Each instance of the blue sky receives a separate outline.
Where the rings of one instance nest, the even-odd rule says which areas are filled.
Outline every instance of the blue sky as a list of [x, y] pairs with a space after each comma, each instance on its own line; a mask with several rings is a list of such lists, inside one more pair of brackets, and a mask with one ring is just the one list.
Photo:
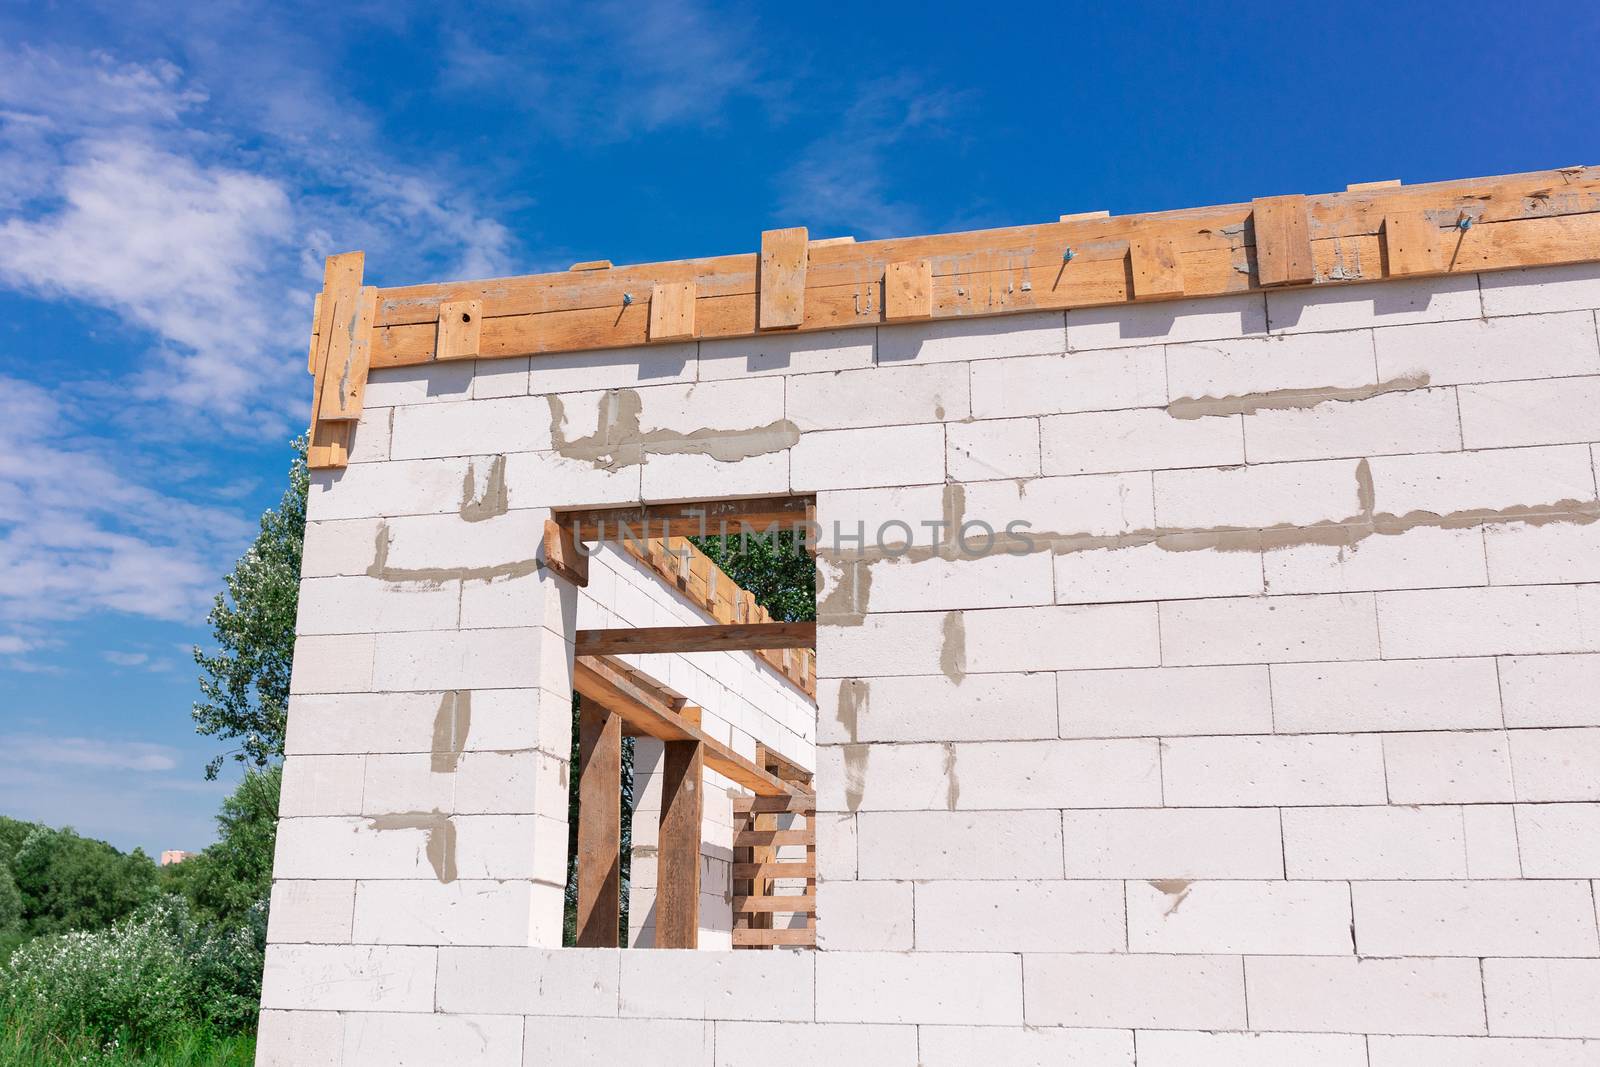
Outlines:
[[764, 227], [805, 224], [815, 236], [873, 237], [1019, 224], [1101, 207], [1119, 213], [1219, 203], [1398, 176], [1410, 183], [1600, 162], [1600, 81], [1593, 77], [1600, 13], [1579, 4], [1550, 19], [1487, 3], [1147, 4], [722, 6], [690, 0], [510, 5], [330, 4], [0, 3], [0, 811], [151, 849], [204, 846], [227, 782], [205, 783], [201, 768], [218, 743], [193, 735], [188, 709], [197, 692], [188, 647], [205, 639], [204, 614], [225, 573], [281, 490], [288, 441], [306, 419], [305, 336], [325, 254], [364, 248], [368, 280], [380, 285], [558, 269], [590, 257], [623, 263], [753, 250]]

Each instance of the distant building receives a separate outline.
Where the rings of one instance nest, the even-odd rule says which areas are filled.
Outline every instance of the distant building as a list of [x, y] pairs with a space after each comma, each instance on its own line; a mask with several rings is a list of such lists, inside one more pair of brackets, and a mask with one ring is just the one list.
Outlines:
[[160, 861], [160, 865], [163, 866], [180, 863], [190, 857], [191, 852], [182, 850], [166, 850], [161, 853]]

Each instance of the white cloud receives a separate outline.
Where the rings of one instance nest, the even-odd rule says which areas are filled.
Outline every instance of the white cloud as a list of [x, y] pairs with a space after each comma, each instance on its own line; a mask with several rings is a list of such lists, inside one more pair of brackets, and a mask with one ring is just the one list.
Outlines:
[[927, 222], [913, 200], [895, 197], [890, 191], [893, 149], [916, 137], [943, 136], [948, 121], [963, 102], [961, 95], [928, 89], [913, 77], [898, 77], [866, 84], [846, 111], [834, 131], [808, 144], [794, 165], [780, 179], [780, 207], [783, 214], [829, 232], [833, 229], [865, 238], [909, 235], [927, 230]]
[[109, 650], [102, 653], [103, 658], [114, 665], [125, 667], [132, 667], [144, 665], [149, 661], [149, 655], [145, 653], [137, 653]]
[[[135, 140], [97, 140], [77, 144], [59, 179], [60, 208], [35, 220], [12, 218], [0, 225], [0, 279], [16, 287], [111, 308], [167, 341], [138, 380], [146, 397], [229, 415], [245, 412], [266, 386], [289, 392], [291, 370], [283, 356], [290, 346], [275, 282], [263, 274], [293, 226], [289, 197], [279, 182], [240, 171], [206, 165]], [[283, 405], [269, 405], [278, 417], [270, 421], [281, 427]]]
[[227, 557], [247, 539], [254, 524], [231, 510], [191, 502], [143, 483], [149, 473], [115, 444], [93, 436], [72, 434], [72, 415], [41, 386], [0, 375], [0, 620], [68, 619], [105, 609], [158, 619], [193, 622], [205, 611]]
[[445, 30], [440, 83], [444, 89], [525, 109], [543, 129], [591, 144], [673, 127], [719, 125], [730, 101], [743, 95], [781, 106], [781, 93], [768, 81], [753, 16], [745, 9], [717, 10], [697, 0], [652, 0], [643, 4], [606, 0], [586, 6], [584, 19], [527, 17], [525, 11], [510, 12], [495, 21], [480, 16], [467, 30]]
[[26, 735], [0, 735], [0, 764], [8, 763], [29, 766], [63, 765], [148, 772], [162, 772], [175, 769], [179, 766], [178, 752], [169, 746], [137, 741], [111, 741], [78, 737]]

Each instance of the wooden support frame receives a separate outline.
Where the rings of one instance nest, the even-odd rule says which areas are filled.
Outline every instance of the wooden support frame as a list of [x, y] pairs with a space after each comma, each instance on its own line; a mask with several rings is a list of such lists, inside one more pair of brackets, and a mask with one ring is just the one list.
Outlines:
[[635, 727], [640, 733], [666, 741], [693, 740], [703, 742], [704, 763], [726, 777], [762, 796], [800, 796], [803, 791], [753, 763], [687, 720], [659, 691], [646, 687], [618, 665], [602, 657], [581, 657], [575, 660], [573, 686], [583, 699], [597, 701]]
[[595, 700], [579, 696], [579, 804], [576, 943], [580, 947], [618, 947], [620, 939], [621, 756], [622, 717]]
[[728, 651], [748, 651], [791, 648], [815, 648], [816, 624], [812, 622], [766, 622], [762, 623], [713, 624], [690, 626], [614, 628], [576, 631], [575, 652], [579, 656]]
[[665, 742], [662, 769], [662, 793], [657, 864], [656, 918], [656, 947], [672, 949], [693, 949], [698, 947], [702, 824], [703, 820], [704, 742], [687, 740]]

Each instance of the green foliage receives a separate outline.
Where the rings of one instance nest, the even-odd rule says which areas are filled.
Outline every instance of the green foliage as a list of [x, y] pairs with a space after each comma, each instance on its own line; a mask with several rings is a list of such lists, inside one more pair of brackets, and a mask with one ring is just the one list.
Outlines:
[[140, 849], [125, 855], [104, 842], [83, 838], [70, 829], [54, 829], [34, 824], [11, 858], [10, 873], [20, 894], [23, 931], [31, 936], [102, 928], [152, 900], [157, 893], [157, 867]]
[[52, 1033], [25, 1019], [0, 1017], [0, 1062], [11, 1067], [149, 1067], [253, 1067], [255, 1055], [255, 1039], [248, 1035], [219, 1036], [204, 1028], [186, 1029], [159, 1046], [144, 1050], [134, 1050], [121, 1040], [103, 1043], [85, 1035], [64, 1036]]
[[218, 651], [210, 656], [197, 646], [193, 658], [202, 671], [199, 681], [203, 699], [194, 704], [192, 713], [198, 732], [238, 741], [238, 749], [212, 760], [206, 767], [207, 778], [214, 778], [228, 757], [261, 769], [282, 756], [309, 478], [305, 462], [305, 437], [294, 441], [295, 453], [289, 472], [289, 484], [277, 508], [262, 514], [259, 536], [225, 579], [226, 591], [217, 595], [208, 619]]
[[692, 542], [712, 559], [734, 581], [753, 595], [776, 621], [809, 621], [815, 619], [815, 564], [812, 555], [799, 543], [794, 532], [781, 532], [771, 537], [753, 535], [743, 538], [734, 536], [691, 538]]
[[0, 973], [0, 1016], [11, 1027], [73, 1040], [84, 1037], [103, 1047], [113, 1043], [139, 1052], [178, 1041], [195, 1029], [224, 1033], [253, 1029], [265, 940], [265, 909], [258, 909], [254, 920], [227, 931], [197, 922], [182, 897], [164, 896], [104, 930], [40, 937], [14, 952]]
[[248, 772], [233, 793], [225, 800], [217, 817], [220, 839], [203, 852], [160, 870], [163, 889], [186, 897], [200, 917], [231, 927], [243, 920], [269, 896], [282, 769], [274, 765], [265, 770]]

